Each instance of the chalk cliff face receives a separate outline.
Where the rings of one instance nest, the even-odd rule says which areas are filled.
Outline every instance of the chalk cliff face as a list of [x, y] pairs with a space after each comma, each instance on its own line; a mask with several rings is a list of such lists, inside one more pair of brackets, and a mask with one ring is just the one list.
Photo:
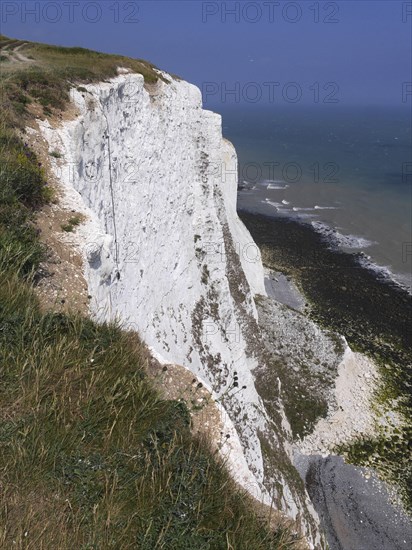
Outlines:
[[[259, 339], [254, 294], [265, 294], [263, 270], [258, 249], [236, 213], [237, 159], [233, 146], [222, 137], [220, 116], [202, 109], [200, 92], [196, 87], [163, 74], [168, 81], [146, 86], [141, 75], [123, 74], [112, 80], [72, 91], [72, 98], [80, 112], [76, 118], [55, 129], [42, 122], [42, 130], [52, 149], [59, 147], [65, 162], [56, 172], [73, 207], [87, 214], [87, 221], [79, 231], [93, 314], [100, 320], [118, 318], [124, 326], [136, 329], [155, 353], [170, 362], [185, 365], [206, 383], [223, 405], [229, 422], [235, 427], [244, 454], [231, 462], [238, 468], [234, 474], [240, 482], [258, 497], [299, 519], [310, 542], [319, 545], [315, 516], [302, 485], [291, 474], [289, 432], [280, 399], [276, 405], [278, 416], [269, 418], [255, 387], [254, 371], [265, 359]], [[275, 453], [268, 459], [267, 446]]]

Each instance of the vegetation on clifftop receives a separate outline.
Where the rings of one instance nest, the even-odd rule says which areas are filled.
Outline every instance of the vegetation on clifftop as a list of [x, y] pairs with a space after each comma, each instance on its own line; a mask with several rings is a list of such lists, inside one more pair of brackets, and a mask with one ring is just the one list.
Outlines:
[[76, 85], [104, 80], [116, 76], [118, 67], [126, 68], [143, 75], [146, 83], [151, 84], [156, 83], [159, 79], [165, 80], [156, 70], [155, 66], [143, 60], [130, 58], [119, 55], [111, 55], [78, 47], [68, 48], [43, 44], [11, 39], [0, 34], [1, 68], [2, 110], [7, 115], [18, 115], [14, 119], [14, 123], [18, 122], [19, 117], [27, 113], [27, 107], [34, 101], [40, 105], [46, 115], [50, 115], [54, 109], [63, 109], [69, 98], [69, 90]]

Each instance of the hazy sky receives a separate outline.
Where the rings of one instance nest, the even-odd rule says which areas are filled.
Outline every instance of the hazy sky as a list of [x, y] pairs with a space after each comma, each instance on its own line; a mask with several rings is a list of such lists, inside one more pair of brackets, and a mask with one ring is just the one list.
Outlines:
[[320, 2], [305, 0], [297, 2], [271, 1], [249, 2], [245, 1], [205, 2], [196, 0], [176, 1], [149, 0], [132, 2], [98, 1], [4, 1], [1, 7], [1, 32], [9, 36], [43, 42], [70, 46], [74, 45], [146, 59], [166, 70], [179, 75], [202, 88], [206, 105], [243, 103], [254, 105], [267, 102], [282, 104], [306, 103], [373, 104], [388, 103], [402, 106], [402, 86], [404, 86], [404, 101], [410, 105], [412, 96], [411, 51], [412, 2], [392, 0], [339, 0], [335, 2]]

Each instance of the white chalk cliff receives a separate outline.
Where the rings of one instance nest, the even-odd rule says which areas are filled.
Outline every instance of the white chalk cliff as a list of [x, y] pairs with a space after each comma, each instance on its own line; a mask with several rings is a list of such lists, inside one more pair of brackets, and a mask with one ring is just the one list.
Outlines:
[[[109, 81], [72, 90], [72, 96], [80, 115], [55, 130], [43, 121], [40, 126], [52, 150], [57, 148], [63, 154], [64, 166], [56, 170], [66, 196], [76, 210], [86, 213], [88, 219], [78, 233], [83, 253], [93, 315], [100, 320], [119, 318], [124, 326], [136, 329], [156, 354], [168, 361], [186, 366], [211, 388], [216, 399], [220, 396], [229, 425], [234, 426], [243, 455], [228, 457], [237, 479], [259, 498], [278, 507], [298, 520], [312, 545], [320, 545], [317, 520], [303, 486], [293, 480], [289, 431], [280, 400], [278, 420], [269, 417], [255, 386], [254, 370], [264, 358], [260, 348], [254, 294], [265, 294], [263, 269], [257, 247], [236, 213], [237, 159], [233, 146], [222, 137], [221, 116], [202, 109], [201, 94], [196, 87], [162, 73], [167, 83], [161, 80], [155, 85], [145, 85], [142, 75], [123, 74]], [[263, 438], [275, 454], [275, 460], [270, 460], [262, 449]], [[232, 386], [236, 371], [239, 387]]]

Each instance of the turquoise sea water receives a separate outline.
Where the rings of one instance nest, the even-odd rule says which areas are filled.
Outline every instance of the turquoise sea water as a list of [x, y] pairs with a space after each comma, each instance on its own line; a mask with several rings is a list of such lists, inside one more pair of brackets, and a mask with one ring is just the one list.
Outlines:
[[317, 230], [326, 233], [334, 244], [351, 251], [363, 252], [373, 264], [390, 272], [397, 280], [410, 287], [412, 280], [412, 218], [411, 209], [412, 187], [412, 157], [410, 108], [347, 107], [339, 106], [303, 106], [273, 107], [232, 105], [226, 108], [215, 109], [223, 115], [223, 133], [236, 147], [239, 160], [239, 182], [238, 207], [271, 215], [298, 218], [312, 224]]

